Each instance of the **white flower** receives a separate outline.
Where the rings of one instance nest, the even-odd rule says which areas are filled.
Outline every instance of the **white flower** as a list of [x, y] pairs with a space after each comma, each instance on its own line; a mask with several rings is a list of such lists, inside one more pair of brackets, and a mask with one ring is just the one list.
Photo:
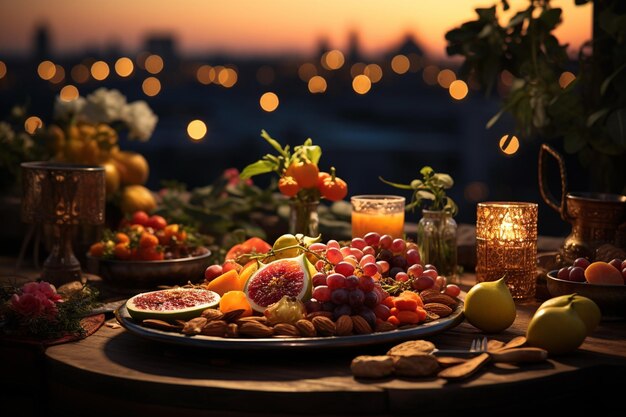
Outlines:
[[105, 88], [99, 88], [91, 94], [87, 96], [86, 104], [83, 109], [83, 114], [88, 121], [94, 123], [105, 123], [109, 124], [122, 119], [123, 113], [126, 106], [126, 97], [117, 90], [109, 90]]
[[65, 120], [69, 119], [73, 116], [79, 116], [82, 112], [86, 104], [86, 100], [82, 97], [78, 97], [77, 99], [69, 101], [61, 100], [59, 95], [57, 96], [54, 104], [54, 118], [56, 119]]
[[127, 105], [126, 105], [123, 113], [122, 118], [127, 125], [130, 132], [129, 134], [129, 138], [134, 139], [138, 139], [141, 141], [147, 141], [151, 136], [155, 128], [158, 118], [152, 111], [145, 101], [136, 101]]

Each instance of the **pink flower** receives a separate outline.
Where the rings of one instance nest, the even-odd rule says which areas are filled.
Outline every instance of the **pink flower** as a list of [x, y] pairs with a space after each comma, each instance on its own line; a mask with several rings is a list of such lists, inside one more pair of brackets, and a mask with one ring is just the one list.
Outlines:
[[14, 294], [11, 298], [11, 306], [15, 311], [21, 315], [28, 317], [36, 317], [40, 315], [44, 312], [45, 308], [42, 302], [42, 299], [36, 295], [31, 293], [25, 293], [21, 295]]
[[23, 285], [22, 290], [23, 294], [42, 294], [45, 298], [50, 300], [56, 302], [61, 300], [61, 296], [56, 292], [56, 288], [51, 284], [42, 280], [41, 282], [30, 282]]
[[[227, 185], [235, 185], [240, 184], [241, 180], [239, 176], [239, 170], [236, 168], [228, 168], [230, 169], [226, 169], [223, 173], [223, 176], [229, 181]], [[245, 179], [245, 184], [250, 185], [252, 185], [252, 181], [249, 177], [246, 181]]]

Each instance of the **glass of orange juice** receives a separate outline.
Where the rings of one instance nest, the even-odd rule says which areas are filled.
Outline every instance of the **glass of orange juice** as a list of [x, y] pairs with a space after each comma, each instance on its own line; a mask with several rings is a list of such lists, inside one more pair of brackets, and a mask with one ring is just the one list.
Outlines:
[[402, 238], [404, 234], [404, 216], [405, 198], [400, 196], [392, 195], [358, 195], [351, 197], [352, 213], [352, 237], [361, 237], [370, 232], [376, 232], [382, 235], [387, 234], [395, 238]]

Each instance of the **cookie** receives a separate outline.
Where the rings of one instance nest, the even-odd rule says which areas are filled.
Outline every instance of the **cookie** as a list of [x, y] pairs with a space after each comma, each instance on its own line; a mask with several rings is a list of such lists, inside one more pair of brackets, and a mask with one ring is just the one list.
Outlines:
[[399, 376], [420, 377], [425, 377], [435, 375], [439, 369], [439, 364], [436, 357], [432, 355], [423, 353], [419, 354], [415, 354], [410, 356], [393, 356], [394, 366], [394, 373]]
[[394, 369], [394, 362], [392, 358], [388, 356], [370, 356], [362, 355], [364, 356], [359, 356], [353, 359], [351, 365], [351, 371], [355, 377], [368, 378], [380, 378], [391, 375]]
[[411, 356], [417, 354], [429, 354], [435, 350], [435, 345], [429, 341], [423, 340], [416, 340], [412, 341], [408, 341], [395, 346], [390, 349], [387, 353], [387, 355], [394, 356]]

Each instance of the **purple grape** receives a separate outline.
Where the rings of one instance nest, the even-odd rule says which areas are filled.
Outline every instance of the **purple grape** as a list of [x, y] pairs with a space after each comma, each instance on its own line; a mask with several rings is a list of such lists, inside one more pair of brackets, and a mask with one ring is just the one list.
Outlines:
[[356, 289], [351, 290], [348, 295], [348, 299], [350, 306], [354, 308], [356, 307], [360, 307], [364, 302], [365, 296], [364, 292], [360, 289], [358, 288], [354, 288]]
[[362, 317], [369, 323], [373, 330], [375, 328], [376, 324], [376, 316], [374, 312], [371, 309], [366, 307], [362, 307], [358, 312], [358, 315]]
[[405, 257], [401, 255], [396, 255], [391, 259], [390, 263], [392, 267], [398, 267], [404, 269], [402, 270], [406, 270], [407, 266], [407, 261]]
[[359, 277], [359, 288], [365, 292], [368, 292], [373, 290], [376, 283], [376, 281], [371, 277], [367, 275], [363, 275]]
[[348, 302], [348, 291], [344, 288], [339, 288], [332, 291], [330, 298], [333, 303], [338, 305], [345, 304]]
[[569, 271], [569, 275], [568, 277], [569, 281], [578, 282], [584, 282], [586, 281], [584, 268], [580, 267], [576, 266], [577, 267], [571, 267], [573, 268]]
[[352, 310], [350, 306], [346, 304], [344, 304], [336, 307], [333, 312], [333, 319], [336, 320], [343, 315], [347, 315], [349, 316], [352, 314]]
[[354, 275], [351, 275], [345, 278], [347, 279], [345, 280], [346, 284], [345, 288], [350, 290], [354, 289], [358, 287], [360, 282], [358, 277]]
[[392, 267], [389, 272], [389, 276], [395, 278], [398, 273], [401, 272], [405, 272], [404, 269], [403, 269], [399, 267]]
[[580, 267], [584, 270], [590, 265], [590, 261], [588, 259], [581, 257], [574, 260], [573, 265], [575, 267]]
[[572, 266], [571, 266], [560, 268], [557, 274], [557, 278], [563, 280], [569, 280], [569, 275], [571, 269], [572, 269]]
[[322, 310], [322, 303], [318, 301], [312, 300], [311, 300], [304, 302], [307, 313], [309, 313], [316, 312]]
[[364, 299], [363, 304], [368, 307], [370, 308], [374, 308], [375, 307], [380, 303], [378, 294], [374, 291], [371, 291], [364, 294]]
[[336, 307], [335, 304], [329, 301], [322, 303], [322, 311], [332, 312], [334, 311]]
[[390, 250], [386, 249], [382, 249], [377, 256], [377, 260], [383, 260], [388, 262], [393, 258], [393, 254]]

